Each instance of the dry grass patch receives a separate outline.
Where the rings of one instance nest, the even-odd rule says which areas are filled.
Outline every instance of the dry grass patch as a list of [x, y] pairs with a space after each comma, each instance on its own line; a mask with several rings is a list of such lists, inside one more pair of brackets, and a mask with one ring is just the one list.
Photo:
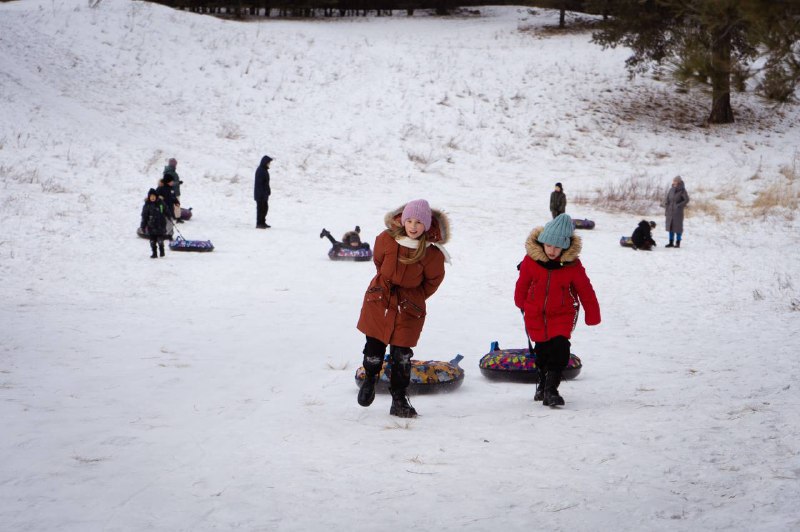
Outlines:
[[752, 202], [752, 207], [756, 214], [764, 216], [769, 214], [773, 214], [778, 210], [782, 209], [790, 212], [795, 211], [800, 207], [800, 192], [793, 182], [788, 183], [774, 184], [764, 188], [758, 192], [756, 199]]
[[686, 218], [701, 214], [713, 217], [719, 223], [722, 219], [722, 214], [718, 204], [715, 201], [707, 199], [697, 199], [693, 198], [686, 209]]
[[588, 194], [578, 193], [571, 198], [572, 202], [586, 205], [612, 212], [647, 212], [661, 205], [666, 189], [662, 181], [653, 177], [641, 176], [633, 176], [618, 182], [612, 182], [596, 188], [593, 192]]

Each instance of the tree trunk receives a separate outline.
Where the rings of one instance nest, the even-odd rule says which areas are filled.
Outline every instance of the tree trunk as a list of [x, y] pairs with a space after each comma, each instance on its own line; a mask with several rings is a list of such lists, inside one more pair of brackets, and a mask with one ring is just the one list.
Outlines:
[[565, 13], [566, 9], [564, 5], [564, 2], [562, 2], [562, 6], [560, 10], [559, 19], [559, 28], [564, 29], [565, 27]]
[[709, 124], [727, 124], [735, 121], [730, 101], [731, 73], [731, 34], [729, 25], [724, 25], [712, 30], [711, 61], [712, 105], [711, 113], [708, 120]]

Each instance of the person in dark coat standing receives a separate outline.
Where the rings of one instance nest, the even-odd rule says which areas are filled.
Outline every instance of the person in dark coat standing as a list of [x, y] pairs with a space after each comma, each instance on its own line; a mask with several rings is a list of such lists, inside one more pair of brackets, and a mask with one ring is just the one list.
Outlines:
[[656, 244], [652, 237], [652, 229], [656, 227], [656, 223], [652, 221], [641, 220], [631, 236], [631, 238], [633, 245], [632, 249], [651, 250]]
[[180, 178], [176, 171], [176, 169], [178, 162], [175, 158], [169, 158], [167, 166], [164, 167], [163, 176], [165, 177], [168, 175], [173, 178], [172, 185], [174, 198], [177, 200], [177, 208], [174, 207], [174, 216], [179, 224], [184, 222], [180, 218], [180, 195], [181, 197], [180, 185], [184, 183]]
[[152, 251], [151, 258], [157, 258], [157, 248], [161, 257], [165, 257], [164, 239], [167, 234], [167, 208], [165, 204], [158, 196], [156, 190], [151, 188], [149, 191], [142, 210], [140, 227], [148, 236], [150, 240], [150, 246]]
[[560, 214], [565, 213], [567, 202], [566, 196], [563, 190], [562, 184], [559, 182], [555, 184], [555, 188], [550, 197], [550, 210], [553, 218], [556, 218]]
[[175, 195], [173, 186], [174, 182], [174, 178], [168, 174], [161, 179], [160, 184], [156, 190], [157, 195], [167, 208], [165, 214], [167, 218], [167, 233], [172, 233], [175, 217], [175, 208], [180, 208], [180, 204]]
[[680, 248], [683, 230], [684, 210], [690, 199], [683, 180], [680, 176], [675, 176], [665, 198], [665, 217], [666, 219], [665, 228], [669, 233], [669, 242], [666, 248]]
[[257, 205], [257, 219], [256, 228], [261, 229], [271, 228], [266, 222], [266, 218], [268, 211], [268, 201], [271, 193], [269, 168], [272, 158], [264, 154], [255, 173], [254, 194], [254, 199]]

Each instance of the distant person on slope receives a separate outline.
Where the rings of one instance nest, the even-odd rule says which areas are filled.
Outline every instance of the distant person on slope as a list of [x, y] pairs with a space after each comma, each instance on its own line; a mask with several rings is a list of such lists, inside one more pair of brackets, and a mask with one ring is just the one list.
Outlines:
[[656, 228], [656, 223], [652, 221], [641, 220], [633, 232], [631, 237], [632, 245], [633, 243], [632, 249], [650, 250], [657, 245], [652, 237], [652, 229]]
[[554, 190], [550, 196], [550, 210], [553, 218], [556, 218], [560, 214], [565, 213], [567, 203], [567, 199], [561, 183], [557, 182]]
[[176, 171], [176, 169], [178, 162], [175, 158], [169, 158], [167, 166], [164, 167], [163, 176], [169, 175], [173, 178], [173, 182], [172, 186], [175, 198], [177, 202], [174, 208], [174, 217], [178, 223], [184, 223], [181, 219], [180, 202], [181, 191], [180, 190], [180, 185], [184, 183], [180, 178]]
[[515, 305], [523, 312], [526, 329], [530, 339], [536, 343], [534, 351], [539, 378], [534, 400], [543, 402], [544, 406], [558, 406], [566, 404], [558, 392], [563, 370], [567, 367], [570, 357], [570, 337], [576, 323], [580, 304], [585, 307], [585, 323], [590, 326], [599, 324], [601, 320], [599, 305], [591, 283], [579, 258], [583, 240], [574, 231], [573, 220], [566, 214], [561, 214], [542, 227], [534, 228], [525, 242], [526, 255], [520, 265], [520, 274], [515, 286], [514, 299]]
[[268, 201], [271, 193], [269, 168], [272, 158], [264, 154], [255, 173], [254, 192], [254, 199], [257, 205], [257, 219], [256, 228], [261, 229], [271, 228], [266, 222], [266, 218], [268, 211]]
[[149, 191], [142, 210], [140, 228], [148, 235], [150, 242], [150, 246], [152, 251], [151, 258], [157, 258], [157, 248], [161, 257], [165, 257], [164, 239], [167, 234], [167, 208], [163, 201], [158, 197], [156, 190], [151, 188]]
[[172, 233], [172, 225], [175, 219], [175, 208], [180, 209], [180, 203], [175, 196], [173, 185], [175, 180], [171, 174], [165, 174], [162, 179], [159, 186], [156, 190], [157, 194], [167, 208], [166, 217], [167, 215], [167, 233]]
[[377, 271], [365, 293], [357, 328], [366, 335], [363, 360], [365, 378], [358, 394], [358, 403], [365, 407], [371, 405], [375, 396], [375, 386], [384, 362], [386, 347], [390, 344], [390, 391], [392, 399], [389, 415], [405, 418], [417, 417], [417, 412], [408, 401], [407, 390], [411, 378], [413, 347], [417, 345], [426, 318], [426, 300], [437, 291], [445, 276], [445, 263], [449, 260], [443, 246], [449, 237], [449, 225], [444, 213], [431, 209], [426, 200], [420, 199], [409, 202], [401, 208], [387, 213], [384, 219], [387, 229], [376, 238], [373, 258]]
[[664, 204], [665, 208], [665, 228], [669, 233], [669, 243], [664, 247], [669, 248], [680, 248], [683, 232], [684, 210], [690, 199], [683, 180], [680, 176], [676, 176], [673, 180], [671, 186], [666, 195]]

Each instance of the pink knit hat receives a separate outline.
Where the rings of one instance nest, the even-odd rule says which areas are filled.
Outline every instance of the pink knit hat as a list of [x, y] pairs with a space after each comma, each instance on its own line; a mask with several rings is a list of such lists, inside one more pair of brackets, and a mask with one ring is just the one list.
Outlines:
[[426, 231], [430, 229], [432, 214], [431, 209], [427, 201], [423, 199], [419, 199], [408, 202], [404, 208], [401, 217], [401, 223], [404, 224], [407, 219], [417, 219], [422, 223]]

